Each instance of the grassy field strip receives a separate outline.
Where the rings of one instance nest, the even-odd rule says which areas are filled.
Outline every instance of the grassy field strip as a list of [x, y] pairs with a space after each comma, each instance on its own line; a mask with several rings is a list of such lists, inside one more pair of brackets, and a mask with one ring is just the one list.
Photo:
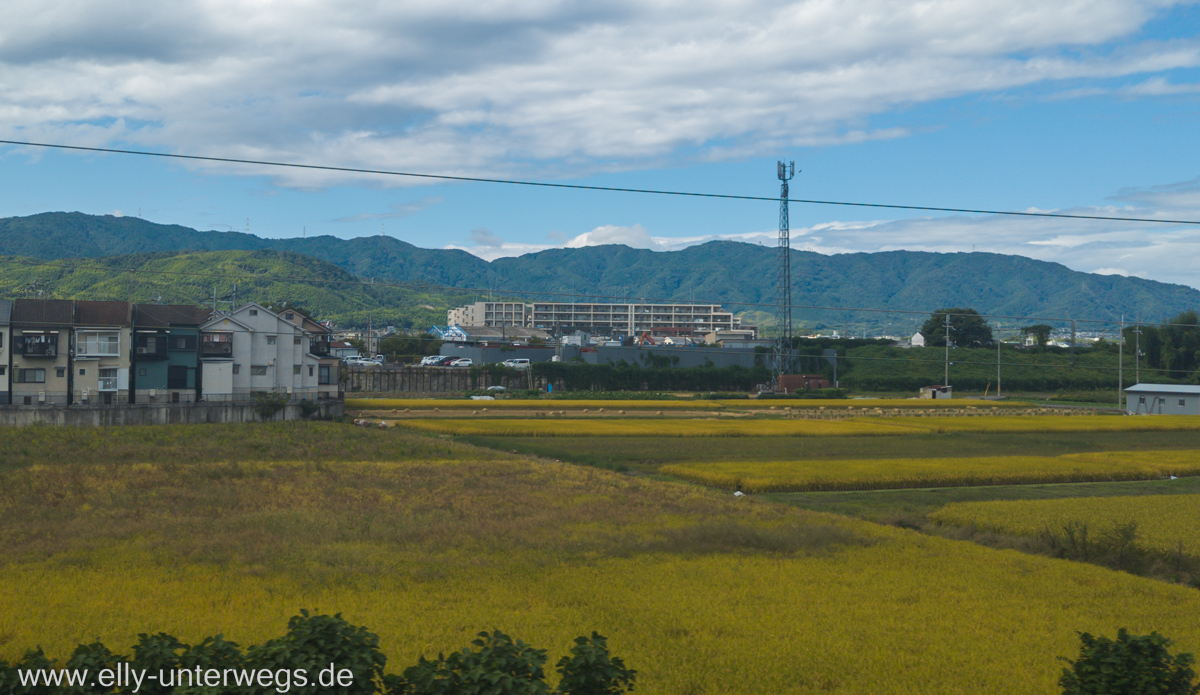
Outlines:
[[469, 436], [516, 436], [539, 437], [575, 436], [612, 437], [641, 436], [672, 437], [694, 437], [699, 436], [722, 437], [792, 436], [797, 437], [851, 435], [903, 435], [911, 433], [915, 429], [873, 419], [831, 420], [759, 420], [617, 419], [550, 420], [546, 419], [488, 419], [472, 420], [450, 419], [416, 419], [395, 421], [396, 426], [443, 434]]
[[685, 410], [702, 411], [728, 409], [758, 410], [775, 408], [781, 410], [786, 408], [812, 410], [818, 409], [837, 410], [875, 409], [938, 410], [957, 408], [1002, 409], [1029, 408], [1031, 404], [1019, 402], [998, 402], [966, 399], [952, 400], [908, 399], [854, 399], [850, 400], [820, 399], [731, 399], [709, 400], [671, 399], [656, 400], [552, 399], [527, 399], [499, 400], [482, 402], [466, 399], [424, 399], [346, 398], [345, 403], [346, 410], [387, 410], [398, 409], [431, 410], [435, 408], [446, 410], [487, 408], [505, 410], [605, 409], [609, 411], [621, 409], [630, 410]]
[[504, 419], [452, 420], [417, 418], [396, 422], [401, 426], [440, 434], [483, 436], [645, 436], [678, 437], [708, 436], [721, 437], [876, 435], [891, 435], [915, 433], [994, 433], [1184, 431], [1200, 430], [1200, 416], [1165, 416], [1145, 417], [1048, 415], [1036, 416], [941, 417], [925, 419], [917, 417], [879, 417], [824, 420], [814, 419], [729, 420], [699, 419], [694, 420], [600, 419], [551, 420], [545, 419]]
[[1102, 534], [1118, 523], [1136, 522], [1138, 535], [1137, 544], [1145, 548], [1166, 553], [1174, 552], [1182, 546], [1183, 553], [1200, 557], [1200, 495], [1158, 495], [1116, 498], [1106, 497], [1092, 497], [1046, 500], [1021, 500], [950, 504], [928, 516], [943, 524], [981, 527], [1019, 535], [1036, 535], [1048, 528], [1058, 533], [1066, 523], [1077, 522], [1086, 523], [1091, 534]]
[[1171, 476], [1200, 475], [1200, 456], [1194, 451], [1140, 451], [1070, 454], [1054, 457], [1019, 456], [958, 458], [929, 458], [688, 463], [664, 465], [658, 471], [687, 480], [724, 489], [748, 492], [802, 492], [1051, 483], [1156, 479]]

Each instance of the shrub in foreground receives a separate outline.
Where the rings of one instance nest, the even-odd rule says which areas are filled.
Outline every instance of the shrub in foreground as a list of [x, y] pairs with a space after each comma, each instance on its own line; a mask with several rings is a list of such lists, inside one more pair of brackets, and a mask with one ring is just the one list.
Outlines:
[[1190, 653], [1172, 654], [1167, 650], [1172, 641], [1154, 632], [1147, 636], [1131, 635], [1122, 627], [1115, 640], [1079, 633], [1082, 643], [1080, 657], [1076, 660], [1063, 659], [1071, 666], [1063, 670], [1059, 683], [1065, 695], [1196, 695], [1200, 690], [1200, 686], [1192, 684], [1195, 674], [1191, 668], [1194, 658]]

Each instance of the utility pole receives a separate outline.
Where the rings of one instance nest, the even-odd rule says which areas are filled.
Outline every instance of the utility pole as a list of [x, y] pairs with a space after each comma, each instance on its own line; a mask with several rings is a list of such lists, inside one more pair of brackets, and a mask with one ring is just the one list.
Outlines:
[[1119, 348], [1118, 371], [1118, 408], [1123, 409], [1122, 397], [1123, 395], [1123, 352], [1124, 334], [1123, 330], [1124, 326], [1124, 317], [1122, 313], [1121, 320], [1118, 344]]
[[1076, 329], [1076, 321], [1072, 318], [1071, 323], [1070, 352], [1070, 367], [1075, 367]]
[[996, 341], [997, 351], [997, 390], [996, 394], [998, 399], [1001, 395], [1001, 340], [999, 336], [1000, 326], [998, 322], [997, 327], [997, 337]]
[[794, 161], [785, 165], [783, 161], [777, 161], [777, 176], [781, 183], [777, 261], [777, 282], [776, 317], [779, 333], [779, 338], [773, 354], [773, 364], [776, 386], [781, 375], [788, 371], [792, 346], [791, 284], [790, 277], [790, 253], [789, 188], [788, 181], [792, 179], [795, 173]]
[[1134, 331], [1135, 337], [1135, 383], [1140, 383], [1140, 336], [1142, 333], [1140, 326], [1141, 321], [1139, 316], [1137, 325]]
[[949, 369], [950, 331], [950, 314], [947, 312], [945, 316], [945, 333], [944, 337], [945, 347], [945, 367], [944, 386], [949, 386]]

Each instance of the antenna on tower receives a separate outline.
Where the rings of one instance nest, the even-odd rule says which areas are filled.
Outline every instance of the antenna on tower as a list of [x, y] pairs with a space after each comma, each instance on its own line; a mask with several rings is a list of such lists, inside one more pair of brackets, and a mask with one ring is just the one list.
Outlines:
[[789, 182], [794, 177], [795, 171], [794, 162], [777, 161], [777, 175], [781, 183], [777, 262], [777, 271], [776, 320], [779, 332], [779, 336], [773, 352], [773, 366], [777, 388], [780, 376], [790, 370], [793, 331], [790, 265]]

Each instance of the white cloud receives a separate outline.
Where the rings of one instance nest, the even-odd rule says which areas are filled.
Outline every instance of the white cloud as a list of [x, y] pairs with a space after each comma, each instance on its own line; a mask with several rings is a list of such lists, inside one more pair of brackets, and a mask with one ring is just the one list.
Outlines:
[[619, 244], [636, 248], [642, 248], [656, 250], [667, 250], [666, 245], [652, 238], [641, 224], [629, 226], [605, 225], [574, 237], [564, 245], [568, 248], [577, 248], [613, 244]]
[[[0, 136], [99, 145], [117, 142], [199, 154], [470, 175], [550, 175], [565, 160], [573, 173], [643, 166], [685, 150], [699, 160], [741, 157], [786, 147], [904, 136], [904, 130], [872, 128], [869, 117], [909, 104], [1059, 81], [1142, 75], [1141, 96], [1192, 90], [1191, 85], [1171, 85], [1157, 72], [1200, 65], [1197, 41], [1137, 42], [1136, 30], [1173, 3], [1169, 0], [1063, 1], [932, 0], [916, 4], [886, 0], [619, 0], [601, 3], [551, 1], [341, 3], [327, 0], [274, 3], [246, 0], [131, 0], [118, 4], [98, 0], [8, 0], [0, 30]], [[369, 181], [374, 185], [407, 185], [412, 181], [298, 170], [268, 172], [289, 186], [308, 187]], [[257, 168], [194, 164], [214, 171], [261, 174]]]

